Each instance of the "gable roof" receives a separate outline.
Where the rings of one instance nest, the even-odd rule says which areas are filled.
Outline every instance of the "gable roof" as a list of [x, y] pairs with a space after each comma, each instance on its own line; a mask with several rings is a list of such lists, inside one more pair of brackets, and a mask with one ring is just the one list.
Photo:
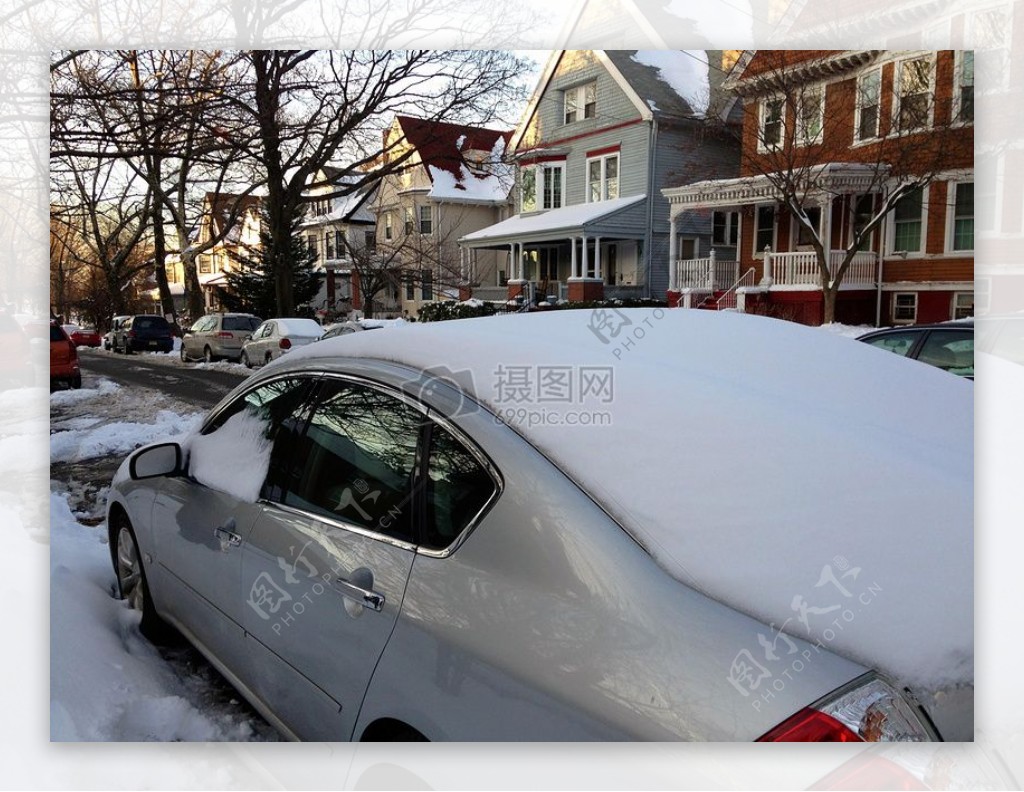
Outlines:
[[224, 240], [230, 242], [237, 241], [240, 231], [241, 221], [249, 211], [258, 211], [261, 205], [261, 197], [257, 195], [245, 195], [230, 193], [219, 193], [207, 192], [204, 201], [208, 210], [203, 214], [209, 214], [211, 221], [210, 237], [215, 237], [221, 234], [231, 219], [231, 215], [233, 208], [237, 212], [234, 225]]
[[[504, 202], [511, 187], [510, 173], [502, 160], [512, 134], [512, 130], [500, 130], [397, 115], [396, 120], [409, 144], [415, 148], [432, 184], [431, 197], [441, 200], [493, 203]], [[485, 153], [479, 163], [465, 154], [471, 151]]]

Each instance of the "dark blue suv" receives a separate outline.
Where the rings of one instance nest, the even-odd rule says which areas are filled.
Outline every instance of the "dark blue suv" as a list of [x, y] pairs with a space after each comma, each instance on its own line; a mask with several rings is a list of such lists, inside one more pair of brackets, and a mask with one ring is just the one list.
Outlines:
[[122, 322], [113, 339], [113, 345], [114, 351], [128, 354], [140, 351], [169, 352], [173, 350], [173, 336], [171, 326], [164, 317], [156, 315], [135, 315]]

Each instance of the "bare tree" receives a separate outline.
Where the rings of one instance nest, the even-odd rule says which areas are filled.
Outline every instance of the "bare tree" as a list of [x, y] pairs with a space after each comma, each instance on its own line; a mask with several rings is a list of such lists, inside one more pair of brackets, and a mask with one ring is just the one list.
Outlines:
[[[973, 127], [960, 124], [965, 109], [948, 92], [935, 91], [937, 60], [929, 56], [903, 62], [893, 94], [900, 94], [897, 111], [884, 114], [881, 83], [852, 78], [822, 82], [823, 71], [808, 68], [808, 56], [797, 51], [757, 51], [757, 75], [742, 78], [735, 87], [746, 102], [741, 169], [748, 177], [765, 180], [772, 187], [772, 195], [789, 213], [816, 254], [823, 297], [825, 323], [834, 322], [837, 293], [858, 251], [866, 248], [886, 217], [905, 199], [912, 199], [954, 162], [973, 163]], [[856, 204], [857, 217], [848, 242], [838, 249], [832, 247], [828, 222], [820, 223], [833, 199], [845, 199]], [[847, 174], [856, 172], [855, 192], [839, 173], [836, 165], [848, 165]], [[864, 52], [858, 65], [867, 65], [880, 53]], [[837, 262], [827, 254], [834, 250], [842, 254]]]

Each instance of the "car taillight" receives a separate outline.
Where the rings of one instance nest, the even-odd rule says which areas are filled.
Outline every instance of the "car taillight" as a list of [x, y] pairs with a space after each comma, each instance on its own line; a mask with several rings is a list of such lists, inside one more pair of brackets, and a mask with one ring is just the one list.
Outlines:
[[282, 338], [279, 342], [279, 347], [282, 349], [288, 349], [292, 346], [291, 341], [287, 338]]
[[795, 714], [762, 736], [757, 741], [833, 741], [916, 742], [937, 739], [937, 735], [917, 712], [914, 706], [892, 686], [878, 677], [871, 675], [859, 679]]
[[217, 333], [217, 338], [225, 338], [230, 339], [234, 337], [232, 333], [227, 331], [221, 331]]
[[129, 338], [135, 338], [136, 334], [134, 330], [129, 330], [125, 335]]

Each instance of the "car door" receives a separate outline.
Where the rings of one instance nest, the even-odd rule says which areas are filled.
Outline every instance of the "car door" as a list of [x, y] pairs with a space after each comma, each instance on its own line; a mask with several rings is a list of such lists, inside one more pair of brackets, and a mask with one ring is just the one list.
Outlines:
[[[167, 479], [162, 485], [153, 506], [153, 546], [162, 589], [174, 593], [161, 599], [196, 641], [209, 649], [235, 673], [244, 677], [245, 664], [241, 586], [241, 550], [262, 509], [258, 499], [281, 491], [288, 473], [282, 462], [290, 457], [291, 444], [300, 429], [313, 381], [310, 377], [280, 377], [253, 388], [213, 415], [191, 444], [188, 475]], [[267, 449], [266, 453], [251, 453], [252, 444]]]
[[415, 553], [413, 538], [420, 438], [426, 421], [423, 412], [404, 398], [372, 385], [324, 375], [306, 431], [296, 448], [294, 481], [274, 504], [267, 504], [243, 549], [243, 586], [247, 594], [244, 626], [257, 672], [253, 682], [258, 694], [293, 732], [304, 739], [349, 739], [369, 680], [396, 623]]

